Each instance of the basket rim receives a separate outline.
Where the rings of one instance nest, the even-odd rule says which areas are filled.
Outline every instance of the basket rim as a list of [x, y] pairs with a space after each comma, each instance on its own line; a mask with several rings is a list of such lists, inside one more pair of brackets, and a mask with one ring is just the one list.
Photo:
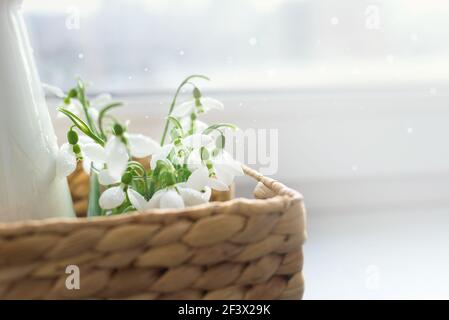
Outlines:
[[[255, 170], [245, 165], [241, 165], [245, 175], [261, 183], [274, 192], [275, 196], [265, 199], [259, 199], [237, 198], [223, 202], [211, 202], [195, 206], [179, 209], [152, 209], [142, 213], [138, 212], [132, 212], [125, 215], [119, 215], [103, 217], [62, 218], [58, 217], [35, 220], [28, 220], [13, 222], [0, 222], [0, 236], [17, 234], [16, 232], [27, 233], [43, 227], [56, 232], [57, 227], [72, 226], [74, 227], [82, 225], [87, 226], [106, 226], [123, 224], [126, 222], [144, 222], [148, 221], [160, 222], [168, 219], [183, 218], [198, 219], [213, 212], [224, 212], [241, 209], [242, 205], [247, 208], [254, 207], [260, 209], [265, 206], [268, 209], [285, 209], [291, 206], [293, 202], [303, 201], [303, 196], [298, 191], [294, 190], [275, 180], [264, 176]], [[255, 211], [250, 214], [257, 214]]]

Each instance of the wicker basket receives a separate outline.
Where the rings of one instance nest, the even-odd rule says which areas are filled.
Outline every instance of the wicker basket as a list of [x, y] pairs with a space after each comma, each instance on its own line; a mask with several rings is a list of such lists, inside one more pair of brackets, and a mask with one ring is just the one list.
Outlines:
[[[302, 269], [303, 259], [302, 246], [306, 238], [303, 200], [300, 194], [271, 179], [264, 177], [251, 169], [244, 167], [245, 174], [259, 181], [254, 193], [257, 199], [236, 199], [224, 202], [213, 202], [203, 205], [180, 210], [156, 210], [142, 214], [138, 213], [109, 217], [69, 219], [52, 219], [5, 224], [0, 224], [0, 299], [78, 299], [82, 298], [137, 299], [301, 299], [304, 288]], [[75, 198], [75, 206], [81, 215], [85, 209], [87, 193], [87, 177], [78, 174], [69, 179]], [[80, 270], [80, 290], [70, 290], [66, 289], [66, 269], [67, 265], [78, 265]]]

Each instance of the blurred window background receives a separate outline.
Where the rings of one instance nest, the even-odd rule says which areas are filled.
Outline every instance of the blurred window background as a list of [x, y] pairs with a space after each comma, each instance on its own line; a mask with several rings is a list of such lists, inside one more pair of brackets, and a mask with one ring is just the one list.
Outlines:
[[72, 83], [74, 74], [79, 74], [93, 82], [96, 89], [131, 94], [169, 89], [185, 75], [193, 73], [205, 73], [215, 79], [217, 88], [225, 90], [264, 90], [268, 89], [285, 90], [323, 86], [412, 84], [448, 80], [449, 61], [445, 58], [449, 52], [449, 2], [437, 0], [374, 0], [370, 1], [298, 0], [231, 0], [225, 1], [193, 0], [166, 1], [162, 0], [58, 0], [25, 1], [23, 6], [42, 81], [67, 87]]
[[[274, 178], [303, 193], [308, 211], [308, 240], [305, 250], [306, 298], [422, 298], [449, 297], [447, 275], [449, 256], [440, 253], [447, 252], [449, 216], [449, 151], [447, 147], [449, 108], [449, 1], [434, 0], [158, 0], [24, 0], [24, 12], [42, 81], [67, 89], [73, 85], [76, 73], [93, 83], [89, 93], [106, 91], [127, 102], [130, 107], [114, 110], [131, 123], [130, 131], [159, 137], [170, 99], [176, 86], [186, 75], [199, 73], [209, 75], [213, 80], [203, 92], [224, 101], [226, 112], [211, 112], [203, 119], [208, 123], [231, 122], [243, 129], [275, 130], [278, 143], [270, 143], [270, 165], [275, 162]], [[56, 101], [49, 101], [60, 143], [64, 142], [68, 122], [55, 116]], [[237, 194], [251, 197], [255, 182], [242, 177], [237, 183]], [[267, 165], [260, 157], [257, 166], [246, 159], [237, 158], [259, 170]], [[378, 285], [369, 285], [373, 270], [380, 272]], [[433, 270], [422, 277], [423, 270]]]

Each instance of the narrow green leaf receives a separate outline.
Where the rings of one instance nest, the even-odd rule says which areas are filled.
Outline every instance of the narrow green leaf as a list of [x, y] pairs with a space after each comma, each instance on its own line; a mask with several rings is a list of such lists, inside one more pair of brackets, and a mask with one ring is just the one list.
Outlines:
[[214, 130], [218, 130], [220, 128], [229, 128], [233, 130], [236, 130], [238, 127], [233, 124], [225, 123], [218, 123], [220, 124], [215, 124], [210, 126], [203, 131], [203, 134], [207, 134], [206, 135], [214, 131]]
[[79, 117], [68, 110], [61, 107], [57, 110], [59, 111], [68, 117], [74, 124], [77, 127], [85, 134], [101, 145], [104, 146], [104, 141], [100, 138], [94, 134], [87, 124], [81, 119]]

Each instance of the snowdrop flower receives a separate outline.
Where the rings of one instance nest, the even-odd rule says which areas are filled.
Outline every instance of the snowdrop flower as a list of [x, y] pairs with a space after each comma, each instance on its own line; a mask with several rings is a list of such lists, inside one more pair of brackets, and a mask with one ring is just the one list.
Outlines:
[[[217, 154], [206, 161], [213, 167], [211, 169], [215, 177], [215, 179], [209, 177], [209, 169], [206, 164], [201, 158], [200, 152], [192, 152], [187, 161], [189, 169], [194, 173], [201, 169], [199, 172], [199, 184], [206, 182], [214, 184], [216, 186], [209, 185], [214, 189], [222, 191], [228, 190], [228, 188], [224, 189], [221, 185], [230, 186], [233, 182], [235, 177], [244, 175], [241, 165], [238, 161], [234, 160], [228, 152], [222, 150]], [[206, 176], [211, 180], [206, 180]]]
[[[208, 146], [213, 143], [213, 139], [210, 136], [201, 134], [194, 134], [181, 139], [180, 146], [188, 147], [193, 149], [197, 149]], [[156, 169], [157, 161], [166, 159], [174, 149], [178, 149], [175, 143], [171, 143], [159, 148], [159, 152], [153, 154], [151, 159], [150, 166], [151, 168]]]
[[[194, 113], [198, 112], [199, 113], [203, 113], [207, 112], [211, 110], [223, 110], [224, 108], [223, 104], [219, 101], [215, 99], [206, 97], [200, 97], [200, 98], [187, 101], [175, 107], [171, 115], [177, 118], [183, 118], [189, 116]], [[199, 104], [196, 102], [199, 101]]]
[[207, 166], [204, 165], [193, 171], [185, 184], [186, 187], [196, 190], [202, 190], [205, 186], [215, 190], [220, 191], [229, 191], [229, 186], [232, 182], [228, 184], [222, 181], [217, 177], [211, 177], [208, 170]]
[[140, 134], [123, 133], [123, 136], [126, 138], [127, 146], [119, 136], [112, 136], [107, 142], [104, 148], [97, 144], [92, 143], [83, 147], [84, 153], [90, 160], [94, 162], [96, 168], [102, 168], [106, 163], [107, 169], [102, 169], [99, 173], [99, 184], [106, 185], [114, 184], [120, 181], [121, 177], [126, 169], [128, 164], [129, 159], [128, 146], [130, 151], [131, 156], [141, 158], [159, 152], [160, 147], [155, 141], [148, 137]]
[[85, 155], [83, 151], [85, 147], [89, 148], [92, 143], [92, 140], [85, 136], [79, 136], [74, 132], [72, 131], [67, 134], [72, 135], [69, 139], [69, 143], [66, 143], [61, 146], [58, 152], [56, 159], [56, 169], [57, 177], [64, 178], [74, 172], [76, 168], [77, 164], [77, 160], [81, 158], [83, 159], [83, 165], [86, 170], [87, 164], [90, 172], [90, 166], [91, 160]]
[[192, 206], [209, 202], [211, 194], [211, 189], [206, 187], [203, 192], [195, 190], [190, 188], [182, 187], [178, 184], [178, 185], [157, 191], [149, 201], [148, 201], [140, 194], [132, 189], [128, 188], [128, 197], [131, 203], [139, 212], [143, 212], [149, 209], [156, 208], [183, 208], [187, 206]]
[[[112, 96], [108, 93], [103, 93], [96, 96], [90, 100], [89, 108], [87, 110], [92, 119], [96, 122], [98, 119], [99, 113], [98, 109], [104, 106], [112, 100]], [[64, 108], [76, 115], [84, 119], [84, 113], [82, 104], [76, 99], [72, 98], [69, 103], [64, 106]], [[47, 84], [43, 84], [42, 86], [45, 92], [53, 95], [59, 98], [64, 99], [66, 95], [63, 90], [55, 86]], [[58, 113], [57, 117], [64, 117], [63, 114]]]
[[213, 164], [215, 173], [218, 179], [223, 182], [229, 185], [233, 182], [235, 176], [243, 176], [244, 174], [241, 164], [237, 161], [226, 151], [222, 150], [218, 155], [214, 156], [211, 160]]
[[[80, 102], [76, 99], [70, 99], [70, 102], [64, 106], [64, 108], [78, 116], [82, 116], [82, 106]], [[45, 93], [47, 93], [55, 96], [58, 98], [63, 99], [67, 96], [66, 95], [63, 91], [63, 90], [55, 86], [47, 84], [42, 84]], [[58, 113], [57, 116], [58, 118], [62, 118], [65, 116], [62, 114]]]

